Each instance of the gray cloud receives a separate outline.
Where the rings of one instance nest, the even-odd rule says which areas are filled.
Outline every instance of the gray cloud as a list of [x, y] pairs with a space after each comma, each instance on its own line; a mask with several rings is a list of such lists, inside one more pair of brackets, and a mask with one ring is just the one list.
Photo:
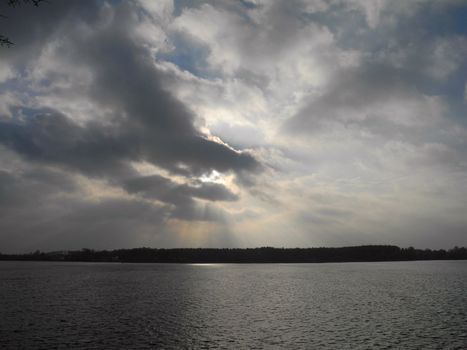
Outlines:
[[[250, 153], [235, 150], [222, 143], [214, 141], [197, 129], [195, 116], [186, 106], [163, 87], [163, 75], [156, 67], [150, 51], [135, 36], [137, 5], [129, 1], [113, 6], [104, 2], [89, 2], [72, 1], [44, 5], [37, 9], [26, 6], [15, 12], [8, 8], [0, 9], [10, 17], [1, 23], [0, 29], [15, 41], [15, 47], [5, 52], [5, 63], [15, 74], [4, 86], [39, 99], [51, 93], [61, 96], [65, 90], [67, 98], [93, 101], [94, 110], [81, 121], [59, 110], [64, 106], [19, 105], [9, 111], [13, 114], [0, 117], [0, 144], [21, 156], [26, 164], [26, 172], [15, 171], [1, 172], [0, 202], [2, 206], [2, 241], [11, 242], [24, 236], [44, 235], [49, 245], [53, 235], [60, 242], [102, 242], [112, 238], [112, 231], [126, 242], [131, 241], [131, 231], [143, 232], [164, 233], [166, 219], [179, 219], [191, 221], [220, 221], [227, 214], [213, 204], [200, 202], [236, 201], [239, 197], [220, 184], [196, 182], [193, 178], [215, 171], [246, 177], [245, 173], [258, 173], [262, 166]], [[75, 174], [104, 181], [105, 186], [124, 189], [133, 196], [103, 199], [98, 204], [82, 197], [86, 195], [73, 178]], [[162, 176], [140, 177], [132, 165], [135, 162], [145, 162], [182, 176], [187, 184], [179, 185]], [[35, 61], [42, 58], [47, 50], [54, 50], [48, 62], [40, 61], [38, 68]], [[85, 72], [90, 80], [78, 83], [81, 72]], [[66, 67], [58, 72], [54, 67]], [[54, 212], [54, 208], [61, 205], [61, 209]]]
[[[360, 57], [357, 64], [336, 68], [327, 82], [321, 89], [304, 99], [302, 106], [292, 117], [285, 121], [282, 130], [292, 135], [312, 136], [335, 135], [350, 137], [371, 147], [380, 147], [395, 141], [413, 145], [420, 154], [433, 145], [440, 146], [449, 157], [444, 159], [443, 166], [447, 169], [458, 169], [461, 164], [466, 162], [465, 151], [465, 142], [450, 136], [455, 128], [464, 129], [465, 104], [459, 92], [459, 76], [463, 76], [467, 67], [464, 58], [465, 36], [454, 31], [448, 33], [441, 27], [439, 32], [433, 31], [430, 20], [421, 16], [423, 10], [435, 17], [441, 13], [454, 18], [459, 4], [454, 2], [438, 7], [430, 7], [430, 2], [411, 9], [411, 17], [397, 13], [404, 4], [396, 2], [393, 6], [383, 6], [386, 15], [395, 21], [383, 20], [374, 28], [361, 28], [357, 35], [355, 31], [348, 32], [349, 38], [337, 30], [340, 23], [326, 22], [336, 35], [338, 45], [360, 50]], [[413, 20], [421, 26], [412, 32], [408, 28], [413, 26]], [[441, 159], [436, 160], [432, 156], [430, 165], [441, 164]], [[399, 26], [394, 26], [394, 21], [407, 30], [401, 31]]]
[[210, 201], [233, 201], [238, 200], [238, 196], [230, 191], [224, 185], [213, 183], [198, 183], [194, 185], [189, 185], [185, 184], [181, 185], [159, 175], [153, 175], [151, 176], [139, 177], [126, 180], [123, 185], [123, 188], [130, 193], [140, 194], [146, 198], [155, 199], [162, 202], [174, 205], [175, 209], [172, 214], [173, 217], [177, 217], [182, 219], [214, 221], [222, 217], [221, 210], [216, 210], [219, 215], [215, 215], [216, 209], [208, 204], [205, 211], [200, 213], [195, 202], [194, 198], [202, 199]]
[[[391, 103], [399, 105], [404, 101], [416, 100], [423, 97], [414, 86], [404, 81], [403, 71], [387, 65], [367, 63], [357, 68], [351, 68], [337, 71], [330, 84], [321, 95], [313, 99], [298, 113], [285, 123], [285, 128], [293, 132], [304, 133], [320, 130], [327, 124], [338, 123], [346, 124], [359, 123], [370, 128], [379, 127], [375, 120], [388, 124], [397, 124], [401, 126], [411, 124], [411, 120], [402, 120], [395, 109], [393, 115], [387, 115], [387, 111], [383, 110], [386, 105]], [[413, 115], [409, 117], [418, 117]]]
[[223, 145], [206, 139], [196, 133], [176, 134], [177, 128], [169, 128], [165, 134], [164, 129], [150, 124], [158, 121], [151, 121], [148, 125], [128, 119], [110, 128], [95, 122], [90, 122], [83, 126], [78, 125], [58, 112], [36, 115], [23, 122], [8, 121], [0, 123], [0, 142], [35, 162], [47, 162], [73, 168], [91, 176], [118, 177], [131, 175], [132, 171], [128, 164], [129, 161], [139, 161], [146, 160], [177, 173], [189, 175], [199, 175], [213, 170], [224, 171], [256, 171], [261, 166], [251, 155], [237, 152]]
[[[2, 126], [2, 135], [0, 141], [11, 145], [18, 151], [30, 157], [70, 164], [92, 174], [95, 171], [99, 173], [106, 172], [104, 168], [108, 166], [111, 173], [117, 167], [124, 167], [124, 160], [147, 160], [175, 172], [184, 172], [189, 175], [206, 173], [214, 169], [221, 171], [254, 171], [259, 169], [260, 165], [251, 155], [235, 151], [221, 144], [206, 139], [194, 126], [194, 116], [184, 105], [162, 88], [159, 75], [151, 60], [149, 53], [144, 47], [137, 45], [131, 37], [131, 21], [128, 11], [134, 11], [131, 4], [122, 4], [116, 9], [112, 19], [102, 30], [94, 32], [91, 37], [83, 37], [69, 29], [71, 25], [66, 25], [72, 40], [65, 47], [69, 56], [92, 71], [94, 78], [88, 94], [100, 102], [118, 112], [112, 121], [114, 127], [106, 128], [99, 124], [99, 115], [92, 116], [93, 121], [81, 128], [63, 116], [49, 114], [35, 117], [22, 123], [10, 124], [6, 121]], [[87, 24], [91, 26], [95, 24], [93, 15]], [[35, 144], [32, 137], [39, 139]]]
[[39, 163], [47, 163], [65, 166], [72, 169], [81, 171], [86, 174], [104, 176], [108, 174], [115, 176], [119, 173], [132, 173], [130, 169], [124, 162], [132, 156], [137, 156], [130, 140], [123, 137], [117, 132], [106, 131], [101, 126], [91, 123], [85, 127], [79, 126], [61, 114], [54, 112], [36, 115], [23, 122], [16, 122], [12, 121], [2, 122], [0, 126], [0, 142], [32, 161]]

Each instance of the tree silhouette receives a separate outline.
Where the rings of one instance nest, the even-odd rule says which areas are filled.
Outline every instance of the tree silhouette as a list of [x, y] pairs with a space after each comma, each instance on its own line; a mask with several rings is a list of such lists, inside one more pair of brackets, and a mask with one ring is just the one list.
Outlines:
[[62, 251], [46, 253], [38, 251], [27, 254], [0, 254], [0, 260], [27, 260], [60, 261], [75, 261], [153, 263], [304, 263], [392, 261], [433, 260], [467, 260], [467, 247], [455, 247], [447, 251], [443, 249], [438, 250], [407, 248], [400, 248], [396, 246], [384, 245], [369, 245], [367, 246], [360, 246], [333, 248], [276, 248], [268, 247], [240, 249], [235, 247], [230, 249], [224, 248], [219, 249], [211, 248], [184, 248], [172, 249], [140, 248], [96, 251], [84, 248], [77, 251]]
[[[33, 5], [37, 7], [41, 3], [47, 0], [5, 0], [8, 6], [12, 7], [16, 7], [21, 5], [22, 4], [29, 4]], [[9, 39], [9, 38], [2, 34], [0, 34], [0, 47], [9, 47], [13, 45], [15, 44]], [[7, 19], [8, 18], [4, 15], [0, 14], [0, 18]]]

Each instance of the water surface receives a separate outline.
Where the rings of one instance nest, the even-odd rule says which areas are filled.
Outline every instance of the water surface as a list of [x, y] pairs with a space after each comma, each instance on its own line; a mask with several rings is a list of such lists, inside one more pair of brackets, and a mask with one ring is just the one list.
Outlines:
[[29, 262], [0, 262], [0, 349], [153, 349], [165, 348], [288, 349], [467, 349], [467, 261], [431, 261], [426, 262], [348, 263], [318, 264], [233, 264], [195, 265]]

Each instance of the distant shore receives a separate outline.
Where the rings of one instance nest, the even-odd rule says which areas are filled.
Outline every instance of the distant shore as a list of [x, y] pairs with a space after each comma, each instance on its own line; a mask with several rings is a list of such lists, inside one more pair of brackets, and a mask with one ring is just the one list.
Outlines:
[[38, 251], [25, 254], [0, 254], [0, 260], [41, 261], [107, 262], [150, 263], [311, 263], [334, 262], [366, 262], [389, 261], [440, 260], [467, 260], [467, 247], [457, 247], [447, 250], [416, 249], [412, 247], [405, 248], [389, 245], [366, 245], [358, 246], [334, 248], [274, 248], [270, 247], [252, 248], [183, 248], [169, 249], [143, 248], [108, 250], [99, 250], [85, 249], [69, 251], [42, 252]]

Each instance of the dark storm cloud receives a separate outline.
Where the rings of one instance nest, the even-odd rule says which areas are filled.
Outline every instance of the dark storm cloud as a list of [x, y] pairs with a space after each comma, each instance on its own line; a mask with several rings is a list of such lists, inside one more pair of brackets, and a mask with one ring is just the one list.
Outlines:
[[[191, 176], [209, 172], [214, 169], [222, 172], [231, 171], [238, 172], [259, 170], [260, 164], [249, 154], [235, 151], [222, 144], [207, 139], [194, 127], [194, 116], [185, 106], [161, 86], [161, 79], [148, 51], [131, 37], [134, 18], [128, 14], [135, 11], [131, 3], [121, 3], [111, 17], [111, 24], [107, 23], [101, 30], [94, 29], [99, 23], [93, 14], [78, 19], [85, 22], [94, 33], [87, 36], [73, 30], [73, 19], [63, 13], [71, 10], [64, 6], [62, 15], [69, 21], [66, 25], [63, 18], [54, 18], [57, 28], [62, 27], [70, 41], [65, 45], [66, 55], [92, 71], [94, 78], [92, 85], [87, 93], [100, 104], [114, 110], [115, 114], [110, 127], [99, 123], [100, 115], [91, 116], [93, 121], [83, 126], [79, 126], [64, 115], [53, 112], [32, 117], [20, 122], [8, 121], [1, 124], [0, 142], [32, 160], [49, 162], [74, 168], [86, 174], [112, 177], [117, 174], [129, 172], [128, 161], [146, 160], [171, 171]], [[15, 22], [13, 17], [10, 22], [12, 32], [19, 31], [18, 39], [22, 39], [24, 35], [23, 22]], [[44, 33], [53, 31], [50, 27], [51, 16], [36, 19], [35, 25], [41, 28], [40, 23], [44, 22]]]
[[195, 185], [177, 184], [168, 179], [158, 175], [154, 175], [128, 179], [123, 186], [129, 193], [139, 194], [146, 198], [155, 199], [162, 202], [173, 205], [174, 209], [171, 213], [171, 217], [189, 220], [215, 221], [222, 217], [221, 210], [217, 210], [207, 204], [202, 211], [198, 210], [198, 206], [193, 198], [197, 198], [212, 201], [234, 201], [238, 199], [238, 196], [228, 190], [225, 186], [213, 183], [199, 183]]
[[193, 186], [185, 186], [187, 191], [193, 196], [199, 198], [214, 201], [234, 201], [238, 199], [238, 195], [235, 194], [230, 191], [224, 186], [220, 184], [212, 183], [201, 183], [196, 186], [192, 187]]
[[214, 201], [233, 201], [238, 199], [238, 196], [228, 190], [225, 186], [214, 183], [199, 183], [195, 186], [186, 184], [180, 185], [173, 182], [168, 179], [158, 175], [157, 175], [134, 178], [126, 181], [124, 187], [129, 193], [140, 193], [147, 197], [158, 199], [164, 202], [179, 204], [184, 203], [192, 197]]
[[[93, 89], [94, 95], [101, 101], [125, 111], [127, 116], [124, 120], [120, 121], [122, 128], [129, 133], [136, 134], [135, 146], [139, 148], [140, 157], [176, 172], [186, 170], [186, 165], [191, 173], [198, 174], [215, 169], [220, 171], [255, 170], [259, 165], [252, 156], [234, 151], [221, 144], [206, 139], [194, 128], [194, 118], [187, 108], [162, 88], [160, 78], [148, 55], [123, 35], [117, 37], [113, 30], [120, 30], [115, 28], [111, 28], [105, 33], [96, 37], [94, 41], [87, 46], [87, 52], [80, 56], [95, 68], [96, 78]], [[185, 167], [180, 169], [178, 163], [183, 163]], [[117, 18], [116, 23], [122, 23]], [[81, 53], [77, 52], [78, 58]]]
[[[12, 110], [12, 117], [6, 115], [0, 118], [0, 145], [20, 156], [24, 169], [0, 170], [0, 235], [3, 249], [18, 249], [20, 241], [29, 240], [32, 249], [77, 247], [88, 244], [105, 248], [110, 240], [120, 246], [130, 246], [146, 235], [157, 238], [166, 231], [166, 220], [173, 219], [196, 221], [221, 221], [227, 213], [207, 202], [234, 201], [239, 197], [221, 184], [197, 182], [194, 178], [214, 171], [235, 173], [240, 177], [260, 171], [262, 166], [251, 154], [235, 150], [222, 143], [213, 141], [197, 129], [195, 115], [163, 85], [167, 73], [156, 69], [153, 54], [135, 33], [142, 12], [135, 2], [114, 3], [99, 1], [58, 1], [43, 4], [38, 8], [26, 5], [15, 9], [0, 6], [0, 13], [9, 17], [0, 21], [0, 32], [16, 43], [11, 49], [2, 49], [2, 64], [12, 70], [14, 77], [0, 84], [0, 89], [11, 90], [28, 97], [27, 102], [37, 97], [61, 97], [61, 89], [65, 90], [68, 101], [90, 101], [95, 108], [82, 121], [71, 113], [63, 113], [60, 106], [18, 105]], [[94, 200], [77, 179], [77, 175], [100, 180], [111, 192], [122, 188], [128, 195]], [[141, 160], [182, 176], [187, 184], [178, 184], [163, 176], [141, 177], [131, 165]], [[89, 77], [90, 81], [76, 82], [83, 70]], [[54, 53], [40, 61], [49, 50]], [[97, 199], [102, 185], [96, 184], [97, 192]], [[58, 81], [66, 82], [66, 86], [56, 85]], [[54, 67], [66, 67], [57, 73]], [[40, 70], [39, 76], [33, 75], [36, 68]]]
[[[131, 119], [125, 120], [115, 127], [109, 127], [92, 121], [83, 126], [79, 126], [63, 115], [56, 112], [34, 115], [23, 122], [6, 121], [0, 122], [0, 142], [32, 161], [51, 163], [71, 168], [92, 176], [113, 177], [129, 176], [135, 172], [127, 165], [129, 161], [147, 160], [173, 171], [189, 175], [205, 173], [211, 170], [228, 171], [255, 170], [260, 166], [252, 156], [234, 151], [221, 144], [204, 139], [201, 135], [183, 134], [177, 135], [175, 128], [163, 134], [158, 126], [152, 126], [138, 123]], [[183, 167], [178, 166], [182, 163]]]
[[124, 162], [137, 152], [131, 147], [131, 142], [118, 132], [103, 128], [103, 126], [93, 123], [89, 123], [84, 127], [79, 126], [61, 114], [54, 112], [46, 114], [40, 114], [29, 118], [23, 122], [0, 122], [0, 142], [33, 162], [54, 164], [77, 170], [89, 175], [98, 176], [114, 176], [134, 173]]

